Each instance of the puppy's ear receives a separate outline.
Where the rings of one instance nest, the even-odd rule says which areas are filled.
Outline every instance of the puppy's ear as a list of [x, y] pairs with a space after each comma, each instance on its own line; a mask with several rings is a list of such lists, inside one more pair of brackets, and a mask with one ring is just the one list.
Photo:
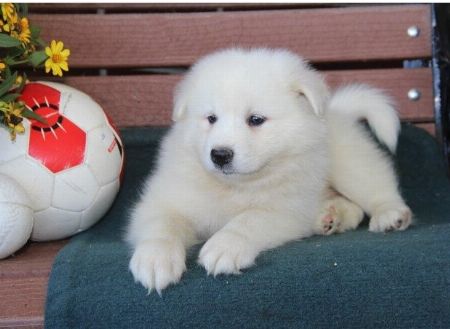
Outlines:
[[322, 116], [324, 114], [326, 106], [329, 96], [329, 91], [327, 86], [322, 76], [317, 72], [308, 67], [307, 69], [302, 71], [299, 75], [298, 79], [294, 85], [295, 92], [301, 95], [303, 94], [307, 99], [311, 105], [315, 114], [318, 116]]
[[172, 113], [172, 118], [171, 116], [172, 121], [176, 122], [180, 120], [183, 116], [186, 110], [186, 108], [185, 103], [175, 99], [174, 103], [174, 107]]
[[175, 90], [173, 103], [174, 103], [173, 107], [172, 116], [172, 121], [176, 122], [180, 120], [183, 117], [186, 110], [187, 103], [184, 88], [184, 84], [182, 80], [176, 87]]

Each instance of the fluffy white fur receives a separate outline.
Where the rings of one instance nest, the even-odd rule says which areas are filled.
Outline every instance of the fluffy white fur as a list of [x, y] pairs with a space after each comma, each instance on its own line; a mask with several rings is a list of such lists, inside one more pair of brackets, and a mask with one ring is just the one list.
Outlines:
[[[191, 68], [176, 90], [173, 115], [174, 124], [162, 143], [156, 168], [145, 184], [141, 199], [134, 207], [127, 233], [127, 240], [133, 248], [130, 269], [135, 279], [150, 291], [155, 290], [159, 293], [170, 284], [178, 282], [185, 270], [186, 249], [201, 241], [206, 241], [197, 259], [209, 274], [235, 274], [252, 265], [259, 253], [287, 242], [317, 234], [328, 234], [356, 228], [366, 211], [371, 217], [369, 229], [376, 232], [406, 228], [411, 222], [411, 213], [398, 192], [397, 182], [391, 162], [371, 139], [358, 121], [365, 118], [378, 138], [394, 152], [399, 128], [399, 121], [389, 99], [381, 91], [365, 86], [349, 86], [338, 91], [330, 98], [327, 86], [319, 73], [311, 69], [305, 61], [289, 51], [264, 49], [229, 49], [206, 56]], [[211, 149], [230, 148], [234, 155], [230, 163], [221, 168], [212, 162]], [[254, 127], [247, 123], [251, 115], [267, 118], [263, 124]], [[213, 115], [217, 120], [212, 124], [207, 118]]]

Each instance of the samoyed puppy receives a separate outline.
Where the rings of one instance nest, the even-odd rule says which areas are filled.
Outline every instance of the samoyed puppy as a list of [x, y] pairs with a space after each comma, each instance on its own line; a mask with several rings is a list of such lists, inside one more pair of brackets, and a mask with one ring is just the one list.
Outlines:
[[239, 49], [234, 48], [216, 52], [199, 60], [178, 85], [174, 96], [173, 126], [162, 142], [155, 171], [144, 184], [141, 197], [132, 211], [126, 238], [134, 250], [129, 267], [135, 279], [150, 291], [155, 290], [159, 293], [169, 285], [178, 282], [186, 269], [185, 262], [187, 248], [206, 240], [197, 259], [209, 274], [236, 274], [254, 264], [257, 257], [262, 251], [279, 246], [289, 241], [305, 238], [315, 234], [330, 234], [356, 228], [366, 212], [370, 217], [369, 230], [375, 232], [406, 229], [411, 224], [411, 212], [401, 197], [392, 163], [386, 153], [379, 148], [359, 120], [365, 119], [375, 135], [391, 152], [395, 151], [400, 124], [390, 99], [380, 91], [363, 85], [346, 86], [331, 95], [321, 75], [310, 68], [307, 62], [291, 52], [279, 49]]

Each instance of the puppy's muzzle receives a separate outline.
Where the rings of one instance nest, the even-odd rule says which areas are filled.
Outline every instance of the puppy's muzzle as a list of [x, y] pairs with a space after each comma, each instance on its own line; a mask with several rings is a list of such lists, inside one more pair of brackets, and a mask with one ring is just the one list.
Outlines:
[[212, 162], [218, 167], [221, 168], [231, 163], [233, 159], [234, 154], [233, 150], [232, 150], [228, 148], [217, 148], [211, 150], [211, 154], [210, 154]]

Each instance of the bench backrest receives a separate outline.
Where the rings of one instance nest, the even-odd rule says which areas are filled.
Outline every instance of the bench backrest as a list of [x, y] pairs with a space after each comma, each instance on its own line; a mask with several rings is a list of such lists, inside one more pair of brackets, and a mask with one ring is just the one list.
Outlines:
[[434, 133], [433, 78], [429, 63], [432, 55], [431, 42], [431, 7], [427, 5], [392, 5], [337, 7], [325, 7], [282, 5], [229, 5], [111, 4], [50, 4], [46, 5], [31, 5], [31, 21], [42, 28], [42, 38], [62, 40], [71, 51], [70, 64], [71, 70], [62, 81], [89, 94], [98, 101], [111, 116], [118, 126], [170, 125], [173, 87], [187, 68], [200, 56], [220, 48], [235, 46], [261, 46], [289, 48], [308, 59], [319, 69], [324, 71], [331, 87], [352, 82], [363, 82], [383, 88], [396, 99], [402, 120], [412, 122]]

